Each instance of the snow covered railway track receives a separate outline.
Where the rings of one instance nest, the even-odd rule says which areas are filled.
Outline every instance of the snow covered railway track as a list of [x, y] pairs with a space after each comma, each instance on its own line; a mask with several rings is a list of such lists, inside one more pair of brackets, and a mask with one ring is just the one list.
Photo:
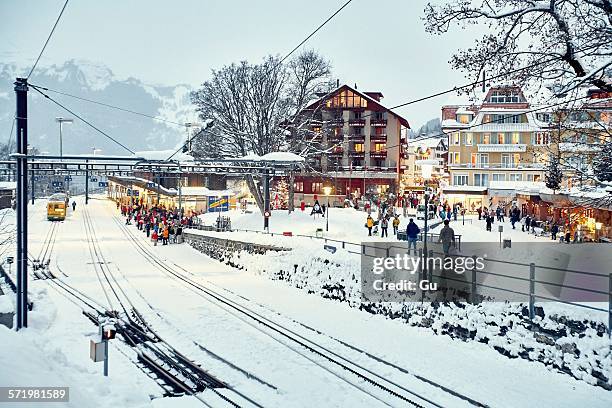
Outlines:
[[[269, 319], [253, 310], [194, 280], [163, 259], [125, 226], [115, 216], [113, 218], [119, 227], [136, 248], [151, 264], [170, 277], [188, 286], [196, 293], [210, 300], [253, 327], [278, 341], [270, 332], [280, 336], [316, 355], [318, 359], [322, 359], [348, 372], [353, 376], [395, 398], [402, 401], [403, 406], [425, 407], [426, 406], [441, 407], [444, 406], [383, 376], [305, 337]], [[379, 395], [330, 369], [327, 365], [309, 356], [302, 354], [300, 349], [283, 343], [294, 351], [343, 381], [387, 406], [396, 406], [389, 403]], [[486, 406], [483, 404], [472, 404], [478, 406]], [[256, 324], [246, 320], [253, 320]], [[266, 330], [258, 326], [264, 326]], [[448, 393], [455, 397], [459, 396]]]
[[[191, 395], [207, 406], [218, 407], [220, 403], [234, 407], [241, 407], [236, 399], [242, 404], [262, 408], [260, 404], [211, 375], [186, 357], [159, 336], [147, 322], [131, 301], [109, 267], [101, 249], [92, 220], [86, 208], [83, 212], [86, 236], [93, 265], [109, 305], [108, 309], [104, 308], [103, 314], [117, 319], [118, 332], [126, 343], [136, 352], [138, 361], [137, 365], [158, 383], [167, 394], [172, 396]], [[210, 395], [205, 400], [202, 393], [208, 391], [212, 392], [215, 405], [209, 405]], [[120, 311], [112, 310], [115, 302], [119, 307]], [[233, 394], [231, 398], [224, 394]], [[111, 292], [106, 291], [105, 287], [109, 288]], [[92, 316], [87, 316], [93, 321]]]
[[32, 267], [32, 273], [35, 279], [47, 279], [43, 271], [49, 267], [51, 256], [55, 247], [57, 236], [57, 232], [59, 228], [59, 222], [52, 222], [44, 238], [38, 255], [36, 256], [29, 252], [28, 255], [28, 259]]

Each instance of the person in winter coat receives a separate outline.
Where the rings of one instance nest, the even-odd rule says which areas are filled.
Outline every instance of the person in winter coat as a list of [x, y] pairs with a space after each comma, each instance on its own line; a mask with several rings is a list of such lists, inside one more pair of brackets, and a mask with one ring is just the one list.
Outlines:
[[522, 228], [522, 231], [525, 231], [529, 233], [529, 229], [531, 224], [531, 217], [529, 216], [527, 216], [525, 220], [525, 223]]
[[417, 245], [418, 235], [420, 232], [420, 228], [414, 222], [413, 218], [410, 218], [408, 225], [406, 229], [406, 233], [408, 241], [408, 255], [410, 254], [410, 250], [411, 246], [414, 246], [414, 251], [416, 256], [417, 252]]
[[72, 204], [72, 208], [74, 212], [76, 208], [76, 201], [73, 201]]
[[162, 241], [163, 245], [167, 245], [168, 244], [169, 232], [168, 228], [164, 228], [162, 234]]
[[370, 214], [367, 218], [366, 220], [366, 224], [365, 225], [368, 230], [368, 236], [372, 236], [372, 229], [374, 225], [374, 221]]
[[384, 216], [381, 221], [381, 238], [388, 237], [388, 218], [385, 216]]
[[482, 218], [482, 208], [480, 207], [476, 210], [478, 214], [478, 220], [481, 220]]
[[445, 219], [444, 226], [440, 232], [438, 242], [442, 242], [444, 257], [448, 256], [450, 251], [451, 244], [455, 245], [455, 236], [454, 231], [449, 225], [449, 221]]
[[557, 239], [557, 235], [559, 231], [559, 228], [557, 224], [554, 224], [551, 229], [551, 236], [552, 240], [556, 240]]
[[150, 236], [151, 226], [149, 222], [148, 221], [145, 225], [145, 229], [147, 238], [151, 237]]
[[398, 232], [400, 222], [399, 215], [397, 214], [395, 214], [392, 222], [394, 234], [396, 237]]
[[486, 221], [486, 231], [492, 231], [493, 216], [491, 215], [487, 215], [485, 219]]
[[535, 234], [535, 227], [537, 226], [537, 222], [534, 217], [531, 221], [531, 225], [532, 233]]
[[151, 238], [153, 242], [154, 246], [157, 246], [159, 236], [158, 235], [157, 231], [154, 230], [152, 234]]

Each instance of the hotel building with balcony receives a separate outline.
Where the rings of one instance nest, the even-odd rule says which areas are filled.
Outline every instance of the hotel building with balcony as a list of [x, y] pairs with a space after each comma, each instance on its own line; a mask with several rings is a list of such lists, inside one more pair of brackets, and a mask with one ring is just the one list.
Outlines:
[[500, 194], [500, 203], [508, 202], [520, 187], [544, 181], [545, 163], [551, 152], [551, 139], [549, 125], [544, 116], [535, 112], [519, 87], [496, 87], [489, 90], [481, 104], [465, 106], [451, 105], [442, 107], [442, 131], [448, 135], [448, 159], [449, 185], [443, 188], [443, 193], [450, 203], [459, 202], [469, 209], [473, 209], [483, 206], [489, 207], [493, 202], [487, 198], [488, 189], [506, 189], [508, 194]]
[[[320, 153], [312, 154], [308, 157], [306, 169], [294, 177], [294, 201], [296, 205], [302, 201], [312, 204], [315, 196], [323, 194], [323, 186], [332, 186], [332, 196], [330, 200], [335, 205], [341, 205], [345, 198], [358, 198], [365, 194], [377, 194], [398, 191], [402, 153], [402, 145], [401, 128], [409, 128], [408, 121], [382, 105], [381, 100], [384, 96], [379, 92], [361, 92], [347, 85], [343, 85], [328, 93], [322, 95], [299, 113], [293, 124], [287, 127], [292, 133], [292, 137], [302, 139], [311, 138], [320, 147]], [[297, 126], [306, 127], [308, 131], [297, 134]]]

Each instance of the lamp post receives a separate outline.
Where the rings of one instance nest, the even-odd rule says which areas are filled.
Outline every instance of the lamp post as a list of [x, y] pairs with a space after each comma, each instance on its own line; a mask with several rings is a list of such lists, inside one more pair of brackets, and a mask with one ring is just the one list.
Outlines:
[[55, 117], [55, 121], [59, 123], [59, 149], [60, 161], [62, 160], [63, 152], [63, 147], [62, 134], [63, 124], [66, 123], [73, 123], [73, 119], [69, 118], [59, 117]]
[[323, 189], [324, 193], [327, 198], [326, 221], [326, 232], [329, 231], [329, 197], [331, 193], [332, 189], [332, 187], [330, 186], [324, 186]]
[[599, 242], [600, 232], [601, 228], [602, 230], [603, 223], [599, 222], [597, 222], [595, 223], [596, 235], [596, 242]]

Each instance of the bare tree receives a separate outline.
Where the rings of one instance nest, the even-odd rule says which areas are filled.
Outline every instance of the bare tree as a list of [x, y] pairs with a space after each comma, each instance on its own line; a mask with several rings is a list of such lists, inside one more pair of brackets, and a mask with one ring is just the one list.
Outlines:
[[502, 76], [503, 81], [539, 89], [543, 86], [551, 87], [558, 96], [584, 85], [595, 86], [606, 91], [612, 91], [612, 83], [609, 70], [612, 63], [612, 1], [608, 0], [451, 0], [442, 5], [426, 5], [424, 19], [427, 32], [438, 34], [446, 33], [453, 24], [463, 27], [476, 24], [487, 27], [487, 33], [470, 48], [458, 51], [450, 61], [453, 68], [462, 70], [476, 82], [485, 70], [489, 77]]
[[[245, 61], [227, 66], [212, 72], [211, 79], [203, 83], [200, 89], [192, 93], [192, 100], [201, 118], [214, 120], [214, 127], [204, 132], [203, 137], [195, 138], [194, 151], [197, 156], [213, 158], [238, 158], [251, 154], [264, 155], [271, 152], [286, 151], [303, 154], [303, 141], [298, 143], [291, 137], [286, 125], [312, 98], [321, 87], [329, 82], [330, 64], [314, 51], [305, 51], [284, 66], [277, 57], [269, 56], [260, 64], [250, 64]], [[246, 176], [249, 188], [263, 213], [263, 198], [254, 176]], [[292, 192], [293, 183], [289, 184]]]

